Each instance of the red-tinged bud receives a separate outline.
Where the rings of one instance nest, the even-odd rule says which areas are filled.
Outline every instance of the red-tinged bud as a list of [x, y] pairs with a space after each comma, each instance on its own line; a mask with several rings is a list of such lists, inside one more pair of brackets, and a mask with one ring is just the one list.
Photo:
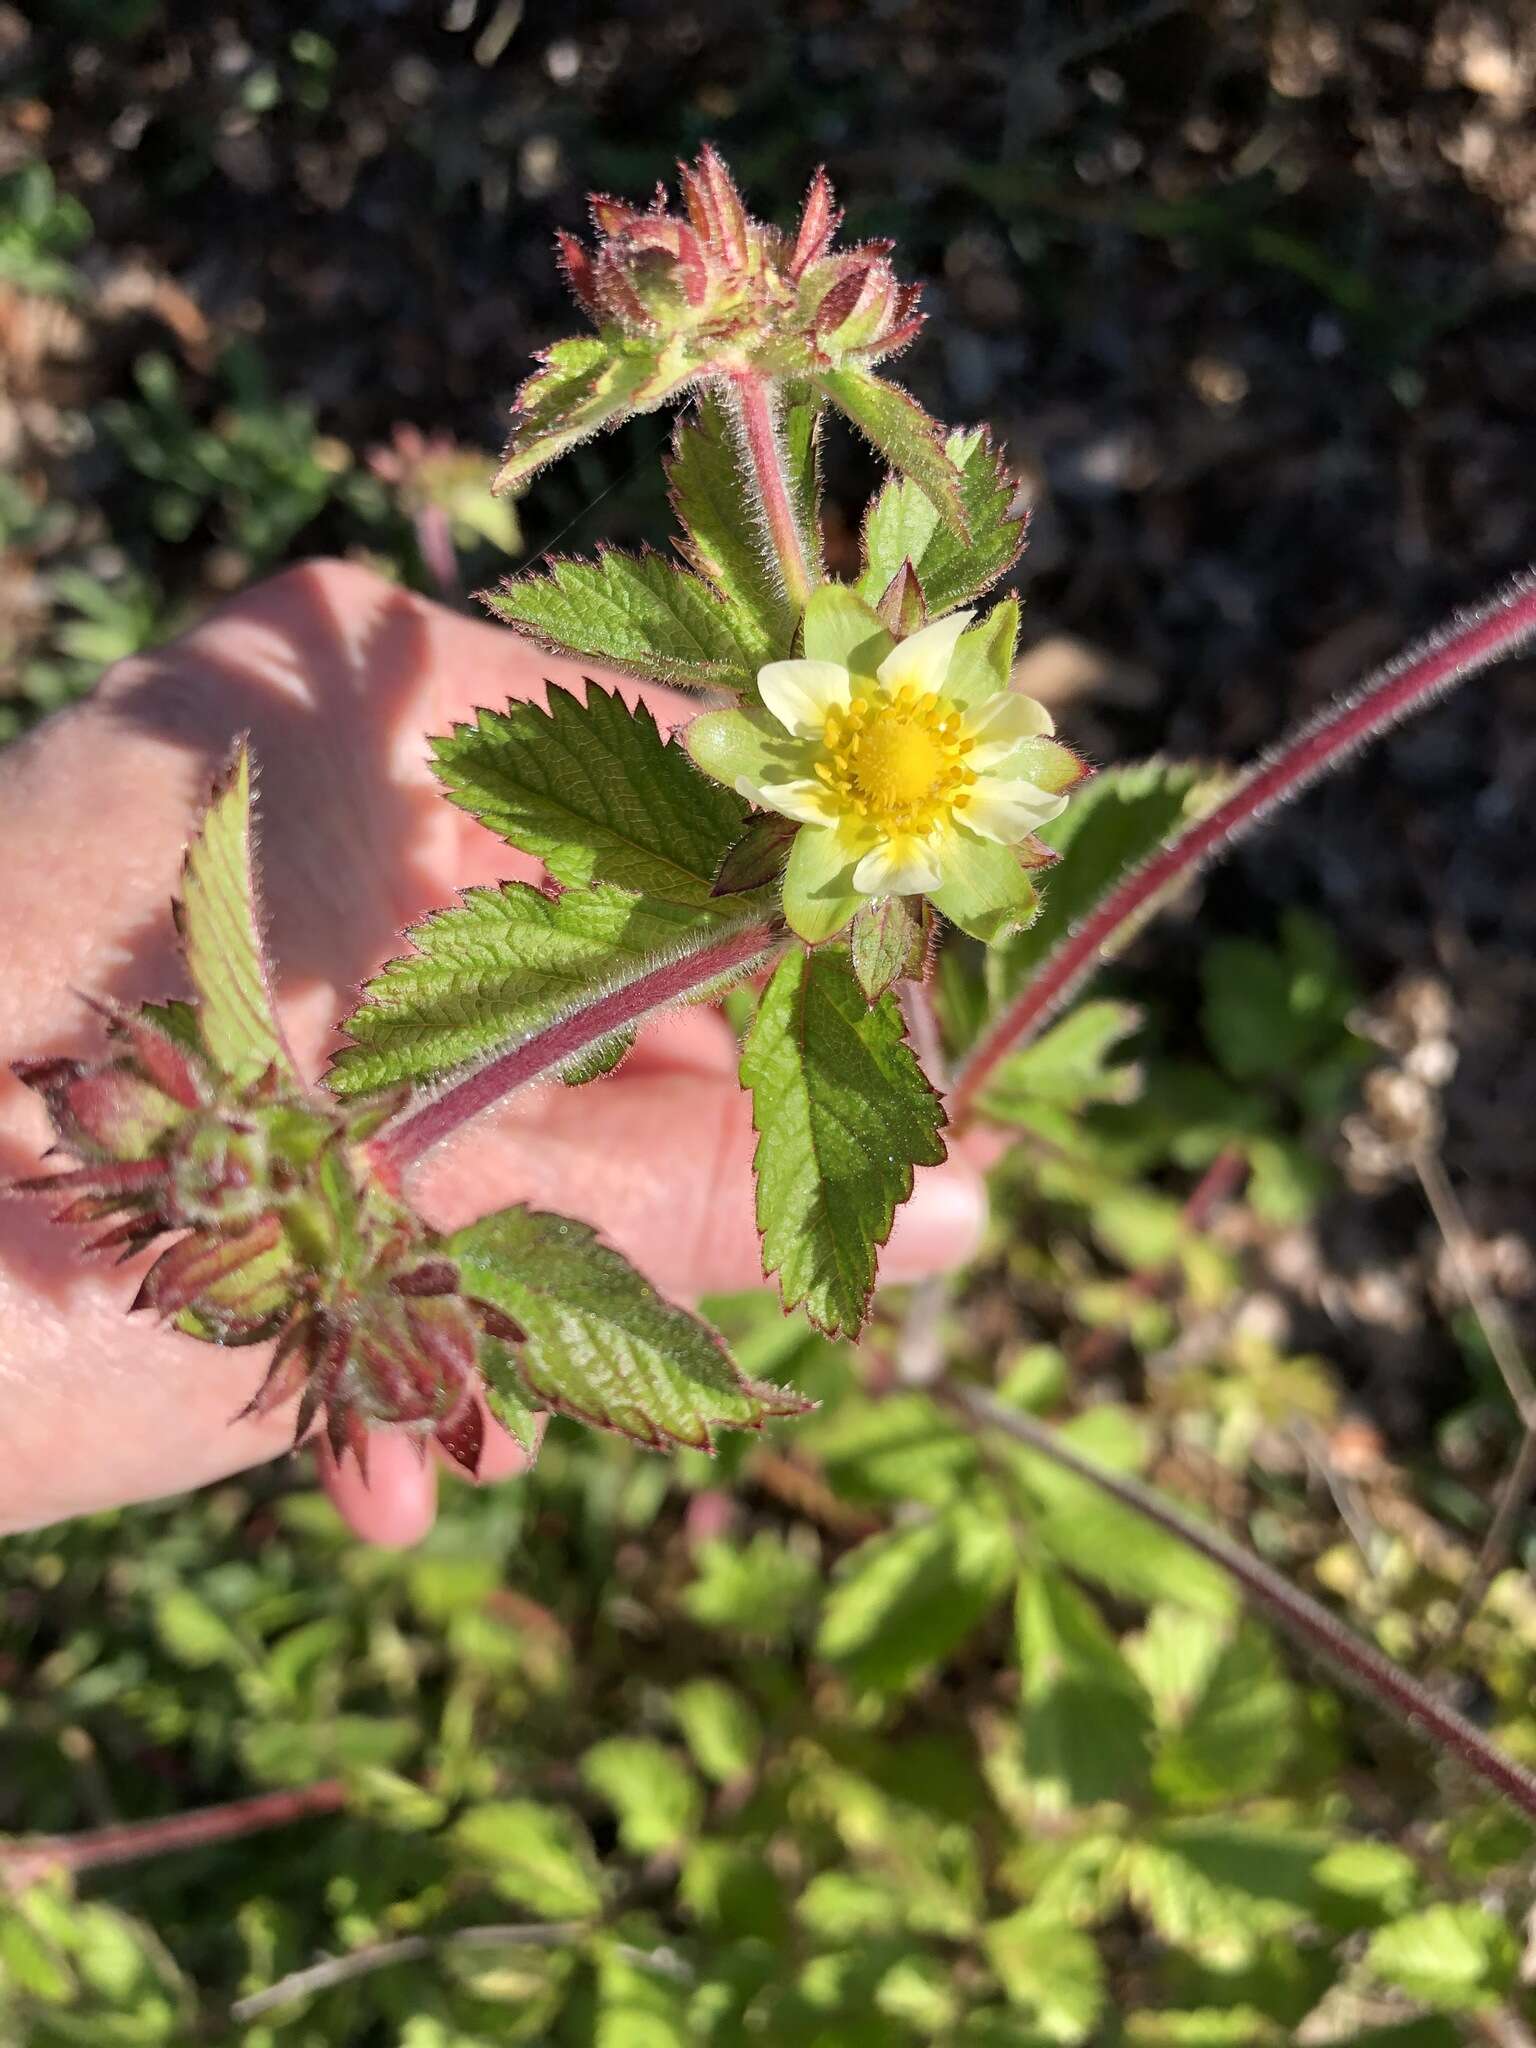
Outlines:
[[589, 201], [589, 209], [594, 226], [600, 237], [607, 238], [622, 235], [633, 222], [645, 217], [629, 203], [605, 194], [591, 194]]
[[442, 1382], [450, 1385], [473, 1374], [476, 1363], [476, 1336], [466, 1305], [458, 1296], [409, 1299], [404, 1303], [406, 1324], [419, 1351], [425, 1356]]
[[594, 267], [594, 287], [607, 316], [628, 331], [657, 332], [657, 322], [633, 279], [637, 258], [619, 245], [610, 243], [600, 253]]
[[313, 1330], [310, 1321], [301, 1315], [295, 1315], [281, 1334], [266, 1373], [254, 1396], [234, 1419], [265, 1415], [298, 1396], [310, 1377], [311, 1362], [304, 1348]]
[[13, 1069], [18, 1079], [42, 1096], [59, 1140], [81, 1159], [146, 1159], [185, 1116], [182, 1106], [126, 1063], [95, 1067], [76, 1060], [62, 1058], [18, 1063]]
[[469, 1305], [484, 1332], [504, 1343], [515, 1346], [527, 1343], [527, 1333], [519, 1323], [499, 1309], [483, 1301], [471, 1300]]
[[62, 1145], [83, 1162], [72, 1170], [28, 1181], [21, 1190], [59, 1196], [61, 1221], [113, 1224], [93, 1248], [130, 1255], [171, 1231], [178, 1235], [143, 1278], [132, 1306], [153, 1311], [185, 1335], [231, 1346], [279, 1337], [272, 1362], [246, 1413], [264, 1415], [297, 1398], [297, 1441], [322, 1419], [334, 1454], [366, 1464], [369, 1427], [402, 1426], [420, 1443], [439, 1431], [449, 1454], [473, 1471], [484, 1427], [474, 1400], [482, 1335], [491, 1321], [505, 1343], [526, 1341], [512, 1318], [491, 1315], [462, 1296], [458, 1265], [371, 1167], [362, 1140], [401, 1104], [397, 1095], [359, 1108], [310, 1093], [275, 1068], [242, 1083], [205, 1066], [148, 1012], [136, 1018], [113, 1012], [107, 1028], [125, 1055], [100, 1066], [66, 1058], [28, 1062], [19, 1076], [42, 1095]]
[[602, 308], [597, 294], [590, 255], [583, 244], [567, 230], [557, 230], [557, 247], [560, 266], [575, 297], [591, 318], [600, 320]]
[[473, 1477], [478, 1473], [484, 1443], [484, 1417], [478, 1401], [467, 1395], [456, 1411], [437, 1426], [436, 1439], [450, 1457]]
[[832, 188], [824, 167], [819, 166], [811, 181], [793, 249], [785, 270], [786, 277], [797, 284], [811, 263], [817, 261], [827, 252], [843, 216], [834, 204]]
[[430, 1260], [398, 1272], [390, 1276], [389, 1285], [394, 1293], [404, 1296], [435, 1296], [456, 1293], [459, 1285], [458, 1267], [448, 1259]]
[[269, 1214], [233, 1236], [219, 1237], [197, 1232], [181, 1240], [164, 1253], [144, 1279], [131, 1309], [149, 1308], [168, 1320], [189, 1309], [197, 1312], [204, 1298], [217, 1291], [217, 1312], [239, 1316], [242, 1306], [257, 1297], [244, 1293], [238, 1283], [242, 1276], [264, 1291], [269, 1276], [259, 1267], [283, 1246], [281, 1219]]
[[835, 284], [818, 310], [816, 324], [818, 339], [824, 349], [833, 354], [860, 351], [879, 342], [888, 332], [896, 304], [897, 290], [889, 265], [882, 256], [871, 260], [863, 271], [850, 270]]
[[209, 1081], [201, 1066], [184, 1047], [142, 1015], [123, 1014], [114, 1021], [112, 1032], [128, 1042], [134, 1064], [149, 1082], [187, 1111], [205, 1106], [210, 1099]]
[[679, 167], [684, 212], [668, 212], [664, 190], [648, 212], [602, 194], [590, 202], [599, 246], [591, 253], [565, 233], [558, 238], [559, 255], [576, 296], [600, 329], [664, 345], [668, 380], [734, 375], [755, 362], [777, 377], [834, 366], [849, 354], [872, 361], [890, 345], [890, 332], [915, 306], [916, 288], [898, 289], [887, 261], [890, 243], [876, 240], [839, 257], [830, 247], [841, 217], [824, 170], [813, 178], [794, 239], [751, 218], [721, 157], [707, 145], [694, 165]]
[[[167, 1179], [163, 1161], [96, 1162], [61, 1174], [28, 1178], [15, 1184], [16, 1193], [65, 1194], [80, 1200], [99, 1201], [103, 1206], [85, 1220], [117, 1211], [157, 1206]], [[58, 1220], [77, 1220], [60, 1213]]]

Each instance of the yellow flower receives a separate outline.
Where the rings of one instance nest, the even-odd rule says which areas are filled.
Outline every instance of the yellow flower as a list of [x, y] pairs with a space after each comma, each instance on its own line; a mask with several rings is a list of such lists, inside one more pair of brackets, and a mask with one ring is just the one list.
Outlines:
[[708, 714], [688, 728], [687, 743], [698, 764], [756, 804], [799, 822], [785, 877], [785, 914], [792, 928], [810, 943], [832, 936], [872, 897], [924, 895], [961, 927], [989, 940], [1028, 920], [1037, 900], [1026, 870], [1049, 857], [1030, 836], [1065, 808], [1065, 790], [1085, 772], [1077, 758], [1050, 738], [1053, 723], [1042, 705], [1008, 688], [1017, 606], [999, 606], [982, 626], [971, 629], [972, 611], [953, 612], [898, 642], [849, 587], [826, 584], [813, 593], [804, 624], [805, 658], [770, 663], [758, 673], [762, 710]]

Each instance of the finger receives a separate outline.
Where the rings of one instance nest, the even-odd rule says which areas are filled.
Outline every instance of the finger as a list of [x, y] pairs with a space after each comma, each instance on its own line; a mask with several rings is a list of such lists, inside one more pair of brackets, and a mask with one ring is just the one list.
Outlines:
[[[763, 1278], [752, 1196], [752, 1159], [756, 1143], [747, 1098], [728, 1075], [658, 1069], [623, 1072], [580, 1087], [529, 1090], [425, 1160], [413, 1177], [412, 1193], [431, 1223], [453, 1229], [513, 1201], [582, 1217], [639, 1266], [663, 1292], [681, 1298], [753, 1285]], [[883, 1279], [905, 1281], [950, 1269], [974, 1254], [985, 1221], [985, 1194], [980, 1172], [961, 1146], [944, 1168], [918, 1171], [913, 1198], [902, 1210], [880, 1268]]]
[[403, 1434], [376, 1429], [368, 1437], [368, 1471], [365, 1479], [354, 1457], [339, 1466], [323, 1439], [316, 1448], [317, 1467], [327, 1494], [353, 1533], [365, 1541], [388, 1547], [404, 1547], [416, 1542], [431, 1528], [436, 1513], [436, 1473], [433, 1462], [421, 1456], [419, 1445]]

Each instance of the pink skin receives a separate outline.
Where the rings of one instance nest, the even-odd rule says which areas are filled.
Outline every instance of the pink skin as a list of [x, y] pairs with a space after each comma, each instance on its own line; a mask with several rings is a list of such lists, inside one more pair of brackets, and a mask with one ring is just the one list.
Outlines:
[[[542, 695], [542, 679], [576, 682], [576, 666], [540, 655], [503, 628], [460, 617], [349, 565], [324, 561], [288, 572], [236, 599], [168, 649], [114, 667], [93, 697], [0, 755], [0, 1181], [33, 1172], [50, 1136], [40, 1102], [8, 1076], [14, 1058], [100, 1048], [82, 992], [137, 1002], [184, 988], [168, 913], [186, 837], [235, 733], [249, 731], [261, 772], [264, 898], [284, 1020], [301, 1062], [317, 1074], [357, 983], [398, 947], [400, 925], [451, 899], [454, 888], [538, 871], [438, 797], [425, 740], [477, 706]], [[77, 1235], [49, 1224], [43, 1204], [0, 1202], [0, 1533], [194, 1487], [284, 1453], [292, 1436], [292, 1413], [231, 1422], [261, 1379], [268, 1347], [220, 1352], [125, 1313], [148, 1257], [118, 1267], [81, 1261]], [[726, 1026], [714, 1012], [688, 1011], [653, 1026], [618, 1074], [580, 1088], [533, 1087], [490, 1114], [415, 1169], [409, 1190], [430, 1222], [447, 1228], [515, 1200], [589, 1219], [676, 1299], [749, 1285], [761, 1277], [749, 1186], [753, 1139]], [[912, 1280], [959, 1263], [974, 1250], [985, 1210], [976, 1154], [922, 1174], [883, 1263], [886, 1279]], [[369, 1484], [320, 1457], [325, 1487], [359, 1536], [391, 1545], [415, 1541], [433, 1521], [437, 1473], [400, 1436], [374, 1433]], [[481, 1477], [511, 1477], [526, 1464], [515, 1444], [491, 1428]], [[627, 699], [645, 694], [665, 726], [690, 715], [686, 699], [619, 681]]]

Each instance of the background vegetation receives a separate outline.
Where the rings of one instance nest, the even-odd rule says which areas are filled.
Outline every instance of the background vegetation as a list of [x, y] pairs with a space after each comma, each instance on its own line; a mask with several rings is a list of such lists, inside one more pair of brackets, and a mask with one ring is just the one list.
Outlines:
[[[1529, 669], [1490, 676], [1301, 806], [1137, 951], [1035, 1056], [986, 1258], [949, 1293], [895, 1298], [857, 1359], [752, 1298], [722, 1307], [750, 1365], [819, 1395], [820, 1414], [717, 1461], [653, 1459], [559, 1425], [526, 1487], [450, 1495], [440, 1530], [406, 1557], [355, 1547], [296, 1468], [0, 1546], [0, 1829], [67, 1834], [319, 1783], [312, 1816], [229, 1842], [36, 1883], [0, 1904], [0, 2039], [8, 2043], [788, 2043], [1531, 2042], [1532, 1836], [1278, 1647], [1203, 1564], [1019, 1452], [965, 1435], [923, 1388], [937, 1364], [972, 1376], [1221, 1520], [1536, 1762], [1536, 1523], [1519, 1501], [1489, 1530], [1516, 1449], [1533, 1276]], [[517, 554], [662, 534], [658, 421], [580, 453], [507, 515], [481, 492], [527, 352], [565, 327], [549, 243], [592, 187], [637, 193], [712, 135], [763, 212], [786, 219], [824, 157], [862, 235], [897, 233], [935, 319], [904, 368], [941, 418], [993, 420], [1034, 503], [1023, 678], [1098, 761], [1243, 756], [1529, 552], [1536, 51], [1526, 9], [1462, 6], [773, 4], [524, 9], [518, 0], [202, 8], [140, 0], [58, 0], [33, 15], [0, 5], [1, 734], [9, 735], [257, 574], [319, 549], [358, 553], [425, 589], [441, 583], [445, 527], [470, 590]], [[1080, 811], [1084, 845], [1111, 866], [1171, 786], [1155, 773]], [[832, 538], [849, 566], [864, 460], [837, 443]], [[262, 1997], [289, 1973], [347, 1954], [352, 1973]], [[944, 993], [960, 1033], [971, 983], [957, 954]]]

